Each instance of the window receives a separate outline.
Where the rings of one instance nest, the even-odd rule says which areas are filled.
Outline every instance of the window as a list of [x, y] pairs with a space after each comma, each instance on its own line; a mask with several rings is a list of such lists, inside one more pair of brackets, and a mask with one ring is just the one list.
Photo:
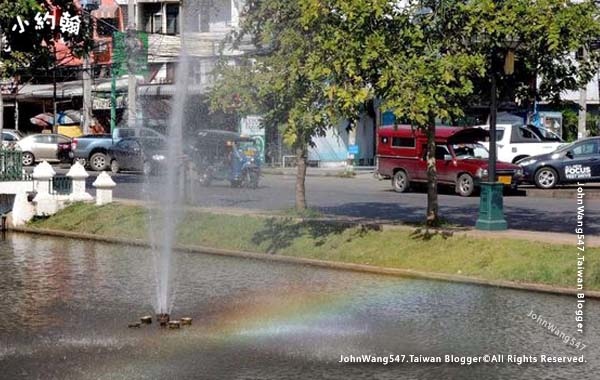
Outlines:
[[16, 139], [12, 134], [5, 132], [3, 132], [2, 135], [3, 141], [16, 141]]
[[445, 146], [439, 146], [439, 144], [436, 148], [435, 156], [436, 160], [445, 160], [447, 155], [450, 155], [450, 153], [447, 147]]
[[56, 140], [50, 135], [38, 135], [33, 138], [35, 143], [47, 144], [56, 143]]
[[142, 25], [144, 29], [147, 33], [161, 33], [162, 25], [162, 21], [161, 4], [144, 4], [143, 12], [142, 17]]
[[401, 148], [414, 148], [415, 146], [415, 139], [413, 138], [409, 138], [393, 137], [392, 140], [392, 147]]
[[585, 156], [597, 154], [597, 149], [596, 144], [593, 140], [589, 142], [583, 143], [573, 148], [572, 152], [573, 152], [574, 156]]
[[474, 158], [479, 159], [488, 159], [489, 155], [486, 148], [480, 144], [455, 144], [451, 146], [454, 152], [454, 156], [459, 160], [464, 159], [470, 159]]
[[166, 11], [167, 27], [166, 34], [174, 35], [179, 34], [179, 4], [166, 4]]
[[142, 137], [146, 137], [161, 138], [162, 136], [157, 132], [153, 130], [144, 128], [140, 130], [140, 136]]
[[497, 129], [496, 132], [496, 141], [501, 141], [503, 139], [504, 133], [504, 129]]
[[529, 128], [522, 126], [517, 127], [519, 128], [513, 128], [513, 132], [511, 136], [511, 143], [535, 143], [540, 142], [540, 138], [531, 130]]

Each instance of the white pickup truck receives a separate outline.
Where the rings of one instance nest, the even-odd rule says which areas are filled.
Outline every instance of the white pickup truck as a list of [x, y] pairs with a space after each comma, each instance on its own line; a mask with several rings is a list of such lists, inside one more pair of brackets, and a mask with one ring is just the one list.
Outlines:
[[[524, 158], [541, 154], [552, 152], [565, 143], [561, 138], [552, 132], [532, 125], [514, 124], [498, 124], [496, 128], [497, 154], [497, 159], [500, 161], [514, 163]], [[489, 130], [489, 125], [479, 125], [478, 127]], [[481, 143], [489, 149], [489, 142], [486, 141]]]

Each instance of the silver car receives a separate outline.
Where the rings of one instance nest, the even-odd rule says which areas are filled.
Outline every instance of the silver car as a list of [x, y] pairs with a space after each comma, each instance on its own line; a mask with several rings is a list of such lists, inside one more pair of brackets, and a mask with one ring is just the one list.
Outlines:
[[24, 136], [20, 131], [12, 129], [3, 129], [2, 132], [2, 146], [5, 147], [10, 147], [15, 145], [17, 141], [18, 141], [24, 137]]
[[59, 161], [57, 155], [58, 147], [58, 143], [70, 143], [71, 139], [65, 136], [57, 134], [34, 134], [23, 138], [16, 143], [16, 146], [23, 152], [22, 161], [24, 166], [30, 166], [40, 161]]

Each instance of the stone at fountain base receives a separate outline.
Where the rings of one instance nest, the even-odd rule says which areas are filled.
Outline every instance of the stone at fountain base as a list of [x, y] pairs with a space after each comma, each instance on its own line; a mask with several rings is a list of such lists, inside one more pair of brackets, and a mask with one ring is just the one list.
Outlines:
[[140, 318], [141, 322], [141, 323], [146, 324], [152, 324], [152, 317], [150, 316], [144, 316]]
[[164, 314], [158, 314], [157, 316], [157, 320], [160, 326], [163, 327], [167, 327], [167, 326], [169, 323], [170, 319], [170, 315], [166, 313], [162, 313]]
[[191, 325], [192, 323], [192, 318], [190, 317], [184, 317], [182, 318], [181, 319], [181, 325]]

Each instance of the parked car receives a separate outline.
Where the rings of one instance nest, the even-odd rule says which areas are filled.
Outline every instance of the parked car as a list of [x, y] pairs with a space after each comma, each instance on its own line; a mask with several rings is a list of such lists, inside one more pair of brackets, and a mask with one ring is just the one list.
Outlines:
[[5, 147], [11, 147], [15, 145], [17, 141], [18, 141], [24, 137], [24, 136], [20, 131], [12, 129], [3, 129], [2, 132], [2, 146]]
[[[515, 124], [498, 124], [496, 128], [497, 156], [498, 160], [514, 163], [528, 157], [551, 152], [555, 150], [560, 146], [566, 144], [563, 140], [553, 132], [546, 129], [531, 125]], [[482, 140], [481, 143], [489, 149], [489, 144], [487, 140]], [[480, 128], [489, 130], [489, 125], [481, 125]]]
[[58, 154], [58, 143], [71, 143], [71, 139], [65, 136], [57, 134], [34, 134], [25, 137], [16, 142], [16, 146], [23, 152], [22, 156], [23, 166], [30, 166], [35, 164], [35, 162], [44, 161], [42, 160], [57, 162], [59, 161]]
[[115, 144], [108, 149], [107, 153], [110, 164], [111, 172], [116, 173], [123, 171], [135, 171], [144, 173], [146, 175], [155, 174], [164, 169], [165, 159], [167, 155], [165, 144], [150, 144], [138, 137], [127, 137], [121, 139]]
[[73, 144], [72, 148], [74, 160], [79, 162], [95, 171], [102, 171], [109, 167], [110, 161], [108, 154], [108, 150], [115, 144], [124, 138], [133, 137], [138, 137], [143, 140], [156, 142], [167, 141], [165, 136], [149, 128], [138, 127], [136, 128], [115, 128], [112, 135], [110, 134], [86, 135], [73, 139]]
[[[488, 152], [486, 148], [477, 142], [485, 139], [489, 132], [479, 128], [437, 127], [435, 139], [436, 143], [436, 153], [435, 153], [438, 182], [442, 184], [454, 185], [456, 192], [462, 196], [470, 196], [479, 184], [487, 180], [488, 158]], [[382, 126], [378, 132], [377, 163], [377, 172], [381, 178], [391, 178], [393, 189], [397, 192], [406, 192], [410, 187], [411, 183], [418, 182], [427, 182], [427, 164], [426, 160], [427, 152], [427, 139], [425, 134], [418, 130], [413, 130], [410, 125]], [[498, 181], [509, 187], [515, 188], [521, 180], [522, 171], [519, 166], [509, 163], [498, 161], [497, 166]]]
[[62, 163], [72, 163], [73, 159], [72, 148], [72, 141], [68, 141], [70, 142], [59, 142], [57, 146], [57, 156], [58, 160]]
[[200, 130], [192, 158], [202, 185], [208, 186], [214, 181], [229, 181], [232, 187], [241, 187], [258, 188], [261, 172], [261, 161], [256, 143], [254, 139], [242, 136], [238, 133], [218, 130]]
[[530, 157], [519, 161], [518, 164], [522, 167], [525, 181], [534, 184], [539, 188], [546, 189], [552, 188], [560, 184], [575, 183], [580, 182], [580, 183], [600, 181], [600, 137], [593, 137], [578, 140], [570, 144], [563, 146], [551, 153]]

